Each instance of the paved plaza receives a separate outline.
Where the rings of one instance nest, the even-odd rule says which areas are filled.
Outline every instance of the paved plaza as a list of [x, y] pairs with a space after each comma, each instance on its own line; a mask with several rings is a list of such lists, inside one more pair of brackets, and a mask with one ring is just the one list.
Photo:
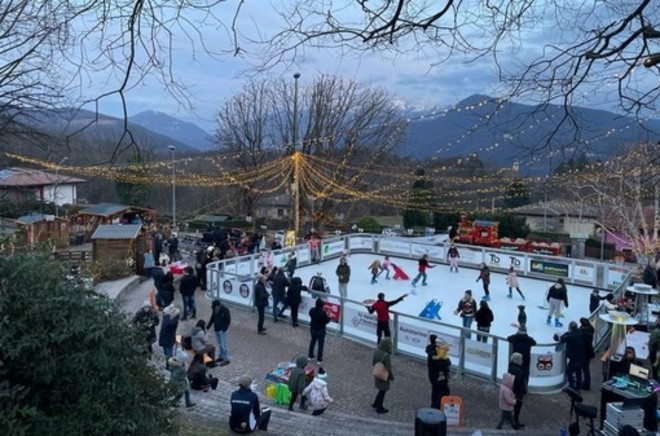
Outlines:
[[[304, 325], [294, 329], [288, 321], [272, 322], [272, 315], [266, 318], [267, 336], [257, 335], [256, 325], [257, 319], [256, 313], [230, 305], [232, 320], [229, 332], [231, 364], [209, 370], [220, 379], [219, 389], [205, 393], [193, 391], [193, 401], [198, 405], [191, 409], [180, 409], [187, 417], [227, 432], [230, 393], [237, 388], [237, 379], [245, 373], [256, 379], [262, 404], [272, 406], [273, 413], [268, 433], [275, 435], [410, 435], [414, 433], [414, 416], [418, 409], [430, 405], [430, 386], [424, 361], [398, 355], [393, 357], [393, 369], [395, 380], [385, 399], [389, 414], [379, 415], [370, 407], [376, 393], [371, 374], [372, 347], [328, 334], [325, 348], [324, 367], [328, 373], [329, 392], [335, 401], [323, 416], [317, 417], [298, 411], [290, 412], [263, 394], [266, 384], [265, 375], [275, 368], [278, 362], [293, 360], [297, 355], [306, 354], [309, 338], [309, 329]], [[468, 377], [453, 377], [450, 383], [452, 395], [462, 396], [464, 408], [463, 428], [449, 429], [448, 434], [471, 434], [479, 429], [484, 434], [557, 435], [561, 426], [566, 425], [569, 413], [569, 401], [564, 393], [526, 395], [520, 421], [527, 425], [524, 430], [493, 430], [499, 419], [498, 398], [499, 387], [485, 380]], [[127, 280], [118, 282], [115, 287], [131, 284], [122, 292], [115, 292], [119, 302], [127, 312], [134, 313], [145, 299], [152, 286], [150, 280], [137, 285]], [[211, 302], [205, 296], [204, 292], [198, 291], [197, 297], [198, 319], [209, 319]], [[196, 321], [191, 320], [179, 323], [179, 334], [188, 333]], [[598, 396], [593, 392], [585, 394], [585, 403], [598, 405]], [[599, 378], [598, 362], [593, 362], [592, 371], [595, 387]], [[181, 298], [177, 291], [176, 304], [181, 307]], [[162, 358], [158, 348], [156, 356]]]

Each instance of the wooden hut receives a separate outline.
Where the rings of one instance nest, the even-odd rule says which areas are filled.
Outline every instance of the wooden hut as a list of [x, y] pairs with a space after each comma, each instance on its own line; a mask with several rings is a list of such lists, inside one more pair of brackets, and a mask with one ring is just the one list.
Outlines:
[[66, 219], [52, 215], [37, 213], [32, 213], [19, 217], [16, 222], [19, 233], [24, 239], [27, 245], [32, 246], [36, 243], [51, 240], [57, 241], [61, 244], [68, 245], [70, 234], [70, 224]]
[[143, 263], [144, 253], [147, 248], [147, 238], [141, 224], [114, 225], [102, 224], [97, 227], [91, 238], [92, 242], [93, 257], [95, 261], [112, 260], [131, 261], [139, 274], [143, 274]]
[[76, 224], [83, 227], [88, 235], [93, 234], [99, 225], [112, 224], [120, 225], [139, 224], [149, 228], [156, 220], [156, 212], [150, 209], [111, 203], [100, 203], [81, 210], [78, 214]]

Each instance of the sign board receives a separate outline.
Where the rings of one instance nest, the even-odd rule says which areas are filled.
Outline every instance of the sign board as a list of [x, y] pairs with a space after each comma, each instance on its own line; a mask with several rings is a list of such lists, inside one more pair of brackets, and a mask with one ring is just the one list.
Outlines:
[[459, 259], [459, 263], [466, 263], [474, 265], [480, 265], [483, 261], [483, 255], [481, 250], [475, 250], [463, 247], [458, 247], [459, 255], [460, 255]]
[[466, 340], [465, 345], [465, 357], [466, 361], [472, 363], [490, 368], [493, 363], [493, 345], [490, 343], [485, 343], [478, 341], [470, 340]]
[[368, 333], [373, 336], [374, 340], [376, 336], [377, 322], [376, 315], [369, 314], [366, 308], [363, 308], [359, 310], [353, 307], [346, 306], [344, 309], [344, 330], [350, 332], [351, 329], [355, 329], [360, 331]]
[[231, 278], [225, 278], [219, 280], [219, 290], [215, 292], [214, 298], [218, 298], [225, 301], [230, 301], [245, 306], [251, 305], [252, 301], [253, 285], [251, 281], [241, 281]]
[[560, 277], [569, 277], [570, 273], [570, 265], [556, 262], [550, 262], [542, 260], [529, 259], [529, 272], [542, 274], [555, 276]]
[[385, 240], [381, 239], [379, 243], [379, 251], [383, 252], [396, 253], [401, 254], [410, 255], [410, 243], [405, 241], [394, 239], [387, 239]]
[[310, 251], [309, 247], [304, 247], [306, 248], [299, 248], [297, 254], [298, 265], [303, 264], [309, 262], [310, 262], [311, 255], [310, 257]]
[[607, 273], [607, 286], [610, 288], [615, 288], [623, 284], [623, 280], [624, 281], [628, 272], [626, 268], [621, 267], [613, 265], [609, 265]]
[[525, 256], [510, 253], [487, 251], [484, 254], [484, 263], [492, 268], [509, 269], [512, 265], [516, 271], [524, 271], [525, 267]]
[[398, 334], [397, 338], [399, 343], [405, 344], [417, 348], [424, 350], [428, 342], [428, 337], [429, 335], [428, 328], [400, 322], [398, 328]]
[[444, 260], [444, 248], [441, 246], [437, 246], [416, 244], [412, 244], [412, 250], [413, 256], [417, 256], [421, 257], [422, 255], [427, 254], [430, 258]]
[[462, 426], [463, 416], [463, 403], [461, 398], [457, 396], [446, 396], [442, 397], [440, 407], [445, 416], [447, 426], [452, 427], [458, 427]]
[[365, 249], [373, 252], [373, 240], [371, 236], [364, 237], [354, 236], [349, 237], [349, 249]]
[[594, 283], [595, 275], [595, 269], [593, 265], [575, 264], [573, 271], [574, 275], [573, 279], [578, 280], [585, 281], [590, 283]]
[[322, 253], [324, 258], [341, 255], [345, 249], [345, 244], [343, 238], [342, 240], [329, 242], [324, 242], [322, 245]]
[[530, 377], [549, 377], [561, 375], [564, 371], [564, 355], [560, 352], [548, 352], [543, 354], [531, 353], [530, 370]]

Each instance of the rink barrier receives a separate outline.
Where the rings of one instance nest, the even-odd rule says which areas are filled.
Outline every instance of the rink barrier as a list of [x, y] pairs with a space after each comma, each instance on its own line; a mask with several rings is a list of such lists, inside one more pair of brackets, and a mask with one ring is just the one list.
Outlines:
[[[507, 368], [511, 350], [506, 338], [441, 322], [417, 317], [391, 310], [393, 321], [392, 339], [397, 353], [426, 360], [425, 347], [432, 332], [451, 345], [450, 355], [457, 373], [461, 375], [470, 374], [496, 383]], [[505, 272], [512, 265], [521, 276], [551, 280], [563, 277], [567, 283], [592, 287], [622, 293], [630, 278], [630, 270], [621, 266], [592, 261], [563, 258], [456, 244], [460, 252], [459, 266], [477, 269], [484, 262], [495, 272]], [[437, 245], [403, 239], [361, 233], [341, 236], [322, 240], [320, 248], [320, 262], [335, 259], [350, 253], [370, 253], [415, 260], [427, 253], [432, 263], [446, 264], [446, 244]], [[207, 298], [218, 299], [254, 310], [253, 288], [262, 262], [260, 253], [210, 263], [207, 267]], [[328, 330], [348, 339], [375, 347], [375, 316], [368, 313], [361, 302], [335, 295], [319, 293], [338, 314], [338, 320], [328, 325]], [[551, 392], [564, 388], [565, 352], [555, 343], [533, 346], [529, 385], [530, 392]], [[289, 252], [296, 252], [299, 268], [312, 265], [311, 253], [308, 244], [300, 244], [295, 246], [273, 251], [274, 266], [283, 267]], [[595, 327], [595, 344], [601, 344], [610, 332], [594, 312], [590, 317]], [[305, 295], [299, 310], [299, 320], [304, 323], [309, 323], [308, 310], [313, 307], [315, 295]], [[477, 335], [488, 338], [485, 343], [476, 340]]]

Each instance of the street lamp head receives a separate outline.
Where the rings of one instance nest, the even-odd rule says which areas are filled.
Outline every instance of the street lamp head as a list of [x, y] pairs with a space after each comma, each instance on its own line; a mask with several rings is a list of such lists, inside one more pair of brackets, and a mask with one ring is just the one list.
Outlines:
[[174, 151], [176, 150], [176, 147], [173, 145], [169, 145], [168, 148], [169, 150]]
[[295, 74], [293, 75], [294, 79], [299, 79], [301, 75], [299, 72], [295, 72], [297, 73], [293, 73]]

